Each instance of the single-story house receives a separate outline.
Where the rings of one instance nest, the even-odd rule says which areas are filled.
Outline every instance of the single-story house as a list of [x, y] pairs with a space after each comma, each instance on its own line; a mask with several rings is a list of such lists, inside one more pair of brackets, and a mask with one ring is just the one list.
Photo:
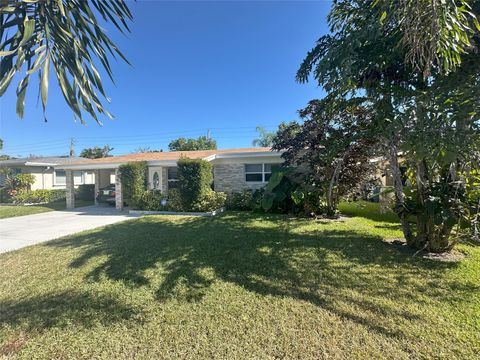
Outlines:
[[[87, 160], [88, 159], [80, 157], [58, 156], [56, 157], [34, 157], [14, 159], [4, 160], [0, 161], [0, 169], [8, 169], [13, 175], [22, 174], [31, 174], [35, 176], [35, 181], [32, 186], [32, 190], [41, 189], [66, 189], [66, 173], [62, 166]], [[76, 187], [82, 184], [95, 184], [94, 171], [77, 170], [73, 172], [74, 186]], [[6, 177], [5, 171], [0, 171], [0, 186], [4, 186]]]
[[65, 170], [67, 188], [67, 208], [74, 208], [74, 183], [75, 172], [94, 172], [95, 194], [102, 188], [114, 182], [115, 183], [116, 207], [122, 210], [123, 202], [120, 177], [116, 176], [120, 165], [137, 161], [145, 161], [148, 167], [148, 188], [159, 190], [166, 194], [169, 188], [175, 188], [177, 179], [177, 161], [182, 157], [187, 157], [193, 159], [203, 159], [212, 163], [214, 179], [214, 190], [230, 193], [237, 192], [247, 189], [257, 189], [264, 186], [268, 182], [273, 164], [282, 164], [281, 152], [273, 151], [269, 148], [255, 148], [245, 148], [218, 150], [184, 151], [140, 153], [96, 159], [78, 161], [63, 165], [61, 169]]

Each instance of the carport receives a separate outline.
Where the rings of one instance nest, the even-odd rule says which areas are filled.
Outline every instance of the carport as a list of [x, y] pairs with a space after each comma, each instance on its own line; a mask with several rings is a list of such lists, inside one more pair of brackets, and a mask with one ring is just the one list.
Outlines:
[[64, 166], [62, 170], [65, 170], [66, 178], [66, 208], [71, 209], [75, 208], [75, 196], [74, 177], [73, 175], [74, 171], [93, 171], [95, 181], [94, 190], [94, 197], [95, 205], [99, 205], [97, 203], [96, 197], [100, 189], [104, 188], [112, 184], [115, 184], [115, 207], [119, 210], [123, 210], [123, 201], [121, 179], [118, 175], [118, 168], [120, 164], [91, 164], [79, 162], [80, 163]]

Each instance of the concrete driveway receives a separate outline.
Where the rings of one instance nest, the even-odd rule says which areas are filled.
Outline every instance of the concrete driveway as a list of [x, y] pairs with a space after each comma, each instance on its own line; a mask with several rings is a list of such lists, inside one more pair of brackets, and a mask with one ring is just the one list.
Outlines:
[[55, 239], [82, 231], [87, 230], [137, 217], [136, 215], [130, 215], [126, 212], [119, 212], [115, 208], [102, 206], [89, 206], [72, 210], [58, 211], [8, 218], [4, 219], [0, 219], [0, 253], [7, 252], [31, 245]]

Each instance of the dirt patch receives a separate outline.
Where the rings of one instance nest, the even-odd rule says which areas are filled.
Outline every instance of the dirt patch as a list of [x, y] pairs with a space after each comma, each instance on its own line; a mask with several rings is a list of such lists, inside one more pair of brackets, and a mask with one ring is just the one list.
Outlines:
[[17, 337], [13, 338], [7, 340], [4, 345], [0, 347], [0, 355], [7, 355], [12, 354], [16, 352], [22, 348], [26, 343], [27, 342], [27, 338], [26, 334], [22, 332]]
[[404, 238], [395, 238], [393, 239], [386, 239], [385, 242], [391, 245], [397, 249], [402, 252], [407, 253], [413, 256], [417, 256], [422, 258], [436, 261], [447, 262], [457, 262], [461, 261], [466, 258], [467, 255], [464, 253], [456, 250], [452, 250], [448, 252], [440, 253], [433, 253], [425, 251], [419, 251], [412, 249], [408, 247]]

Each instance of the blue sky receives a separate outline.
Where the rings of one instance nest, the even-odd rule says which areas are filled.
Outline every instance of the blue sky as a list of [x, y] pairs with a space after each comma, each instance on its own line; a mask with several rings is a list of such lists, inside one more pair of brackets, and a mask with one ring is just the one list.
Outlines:
[[167, 150], [169, 141], [180, 136], [193, 137], [206, 134], [208, 129], [217, 141], [219, 148], [249, 147], [255, 135], [255, 126], [262, 125], [272, 131], [280, 122], [298, 119], [297, 110], [305, 106], [310, 99], [322, 97], [324, 93], [314, 82], [307, 84], [296, 84], [294, 77], [301, 61], [317, 39], [328, 30], [325, 19], [330, 5], [329, 1], [224, 1], [194, 2], [146, 1], [140, 0], [130, 4], [135, 18], [131, 25], [132, 33], [125, 37], [110, 30], [113, 38], [132, 63], [132, 67], [120, 62], [113, 62], [115, 85], [104, 77], [104, 84], [112, 101], [106, 108], [116, 116], [114, 120], [104, 119], [104, 126], [97, 125], [93, 119], [87, 118], [87, 126], [75, 122], [56, 84], [56, 79], [52, 77], [47, 112], [48, 122], [44, 123], [41, 105], [37, 105], [37, 89], [34, 85], [28, 89], [24, 120], [18, 119], [15, 113], [15, 90], [13, 85], [0, 100], [0, 136], [4, 141], [4, 153], [15, 156], [68, 154], [70, 138], [75, 138], [77, 155], [83, 147], [109, 144], [115, 148], [113, 154], [129, 153], [139, 147]]

